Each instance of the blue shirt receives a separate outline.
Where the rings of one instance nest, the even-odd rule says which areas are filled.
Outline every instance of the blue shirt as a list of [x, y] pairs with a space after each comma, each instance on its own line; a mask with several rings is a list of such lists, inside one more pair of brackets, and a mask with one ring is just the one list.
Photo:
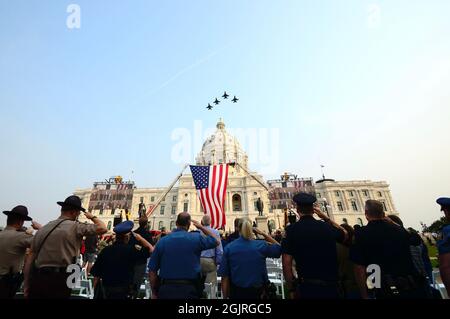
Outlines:
[[450, 225], [449, 225], [442, 228], [443, 239], [437, 242], [437, 246], [439, 254], [440, 255], [450, 253]]
[[[222, 259], [223, 253], [222, 242], [221, 244], [217, 246], [214, 248], [202, 251], [201, 256], [202, 257], [210, 258], [214, 258], [216, 263], [216, 264], [220, 264]], [[220, 239], [220, 235], [219, 231], [208, 226], [204, 228], [206, 228], [210, 231], [214, 233], [215, 236], [219, 239]]]
[[151, 256], [149, 264], [149, 271], [155, 272], [160, 271], [159, 276], [163, 279], [177, 279], [181, 280], [198, 279], [201, 271], [200, 260], [200, 255], [203, 250], [214, 248], [217, 244], [216, 239], [212, 236], [205, 236], [198, 232], [188, 232], [181, 229], [177, 229], [168, 235], [160, 239], [155, 247], [155, 249]]
[[261, 287], [267, 280], [266, 258], [279, 258], [281, 254], [281, 246], [277, 244], [271, 245], [264, 241], [258, 240], [247, 240], [241, 237], [228, 244], [225, 249], [222, 261], [219, 268], [218, 275], [224, 277], [230, 277], [230, 281], [235, 285], [242, 288]]

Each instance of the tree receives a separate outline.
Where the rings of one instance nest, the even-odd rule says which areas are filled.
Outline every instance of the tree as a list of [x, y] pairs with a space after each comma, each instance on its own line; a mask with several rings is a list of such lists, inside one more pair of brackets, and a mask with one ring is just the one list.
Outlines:
[[440, 220], [435, 221], [429, 226], [428, 226], [421, 222], [422, 230], [424, 232], [436, 233], [441, 231], [442, 227], [448, 224], [445, 216], [444, 216], [439, 219]]

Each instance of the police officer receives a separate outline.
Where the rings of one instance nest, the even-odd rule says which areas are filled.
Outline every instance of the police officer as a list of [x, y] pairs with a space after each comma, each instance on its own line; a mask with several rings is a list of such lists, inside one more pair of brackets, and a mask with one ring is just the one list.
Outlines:
[[[439, 263], [440, 275], [448, 293], [450, 293], [450, 225], [448, 225], [443, 227], [442, 231], [443, 239], [437, 242], [439, 257]], [[442, 198], [437, 199], [437, 203], [441, 206], [441, 211], [444, 212], [447, 222], [450, 222], [450, 198], [446, 198], [442, 197]]]
[[[94, 215], [86, 211], [81, 205], [81, 199], [77, 196], [70, 196], [63, 202], [57, 202], [61, 207], [61, 214], [59, 218], [42, 227], [35, 235], [31, 248], [30, 258], [27, 259], [25, 273], [25, 296], [34, 299], [54, 299], [69, 298], [71, 293], [71, 289], [67, 284], [67, 279], [70, 273], [67, 273], [67, 266], [76, 263], [76, 260], [79, 255], [83, 236], [106, 233], [107, 229], [104, 223]], [[85, 224], [77, 221], [82, 210], [86, 217], [91, 220], [94, 224]]]
[[[99, 281], [101, 280], [101, 288], [104, 299], [128, 299], [131, 297], [134, 274], [134, 270], [137, 260], [142, 259], [147, 259], [153, 250], [153, 246], [139, 234], [132, 232], [134, 224], [132, 221], [126, 221], [117, 225], [113, 230], [116, 234], [116, 238], [114, 244], [103, 249], [99, 255], [92, 269], [92, 273], [94, 276], [94, 284], [95, 288], [99, 289]], [[128, 244], [132, 235], [135, 242], [141, 246]]]
[[[148, 257], [150, 256], [142, 255], [139, 250], [136, 258], [136, 262], [134, 268], [133, 291], [133, 298], [137, 297], [140, 287], [144, 279], [145, 274], [147, 265]], [[152, 236], [149, 231], [148, 218], [144, 213], [139, 219], [139, 228], [133, 232], [139, 235], [152, 245], [154, 244]], [[136, 236], [131, 236], [129, 243], [130, 246], [134, 247], [140, 244], [135, 237]]]
[[370, 287], [370, 293], [374, 294], [376, 299], [400, 299], [419, 298], [424, 299], [429, 297], [426, 287], [426, 280], [425, 276], [419, 274], [414, 266], [410, 250], [410, 236], [408, 232], [400, 226], [385, 217], [384, 209], [381, 202], [374, 200], [367, 200], [365, 206], [365, 214], [368, 221], [368, 224], [355, 234], [355, 239], [354, 244], [350, 249], [350, 258], [355, 265], [355, 273], [361, 296], [365, 299], [369, 298], [369, 293], [367, 285], [367, 267], [374, 264], [378, 269], [378, 274], [381, 281], [374, 284], [374, 287]]
[[[279, 258], [281, 254], [281, 246], [270, 236], [253, 227], [249, 219], [241, 219], [238, 228], [241, 236], [226, 246], [218, 274], [222, 277], [222, 286], [223, 298], [240, 299], [260, 299], [268, 280], [266, 264], [266, 258]], [[253, 232], [258, 235], [263, 236], [264, 240], [254, 240], [253, 236]]]
[[204, 235], [198, 232], [188, 232], [191, 224], [191, 218], [189, 213], [180, 213], [177, 217], [176, 223], [177, 229], [168, 235], [159, 240], [150, 259], [149, 266], [149, 276], [152, 288], [152, 298], [165, 299], [198, 299], [204, 291], [201, 282], [201, 276], [200, 255], [203, 250], [212, 249], [220, 244], [220, 240], [209, 230], [196, 221], [192, 221], [195, 227], [201, 231]]
[[42, 227], [29, 217], [27, 207], [23, 206], [16, 206], [10, 211], [2, 211], [7, 217], [7, 226], [0, 234], [0, 299], [9, 299], [14, 297], [23, 280], [23, 276], [22, 273], [26, 251], [31, 245], [33, 238], [33, 236], [27, 232], [23, 226], [25, 221], [32, 221], [32, 225], [33, 229], [37, 230]]
[[[294, 196], [293, 199], [297, 206], [297, 212], [300, 217], [299, 221], [290, 225], [286, 229], [286, 236], [282, 243], [282, 248], [283, 270], [291, 298], [312, 299], [334, 299], [339, 298], [338, 269], [336, 243], [343, 241], [346, 237], [346, 231], [324, 214], [314, 204], [316, 201], [316, 197], [307, 193], [299, 193]], [[293, 261], [295, 261], [298, 279], [295, 279], [293, 269]], [[322, 220], [317, 220], [313, 217], [314, 213]]]

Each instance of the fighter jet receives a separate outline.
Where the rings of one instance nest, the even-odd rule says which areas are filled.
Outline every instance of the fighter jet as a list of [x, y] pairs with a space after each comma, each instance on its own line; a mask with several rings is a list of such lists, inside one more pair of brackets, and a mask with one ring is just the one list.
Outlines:
[[208, 103], [208, 106], [206, 107], [209, 111], [210, 110], [214, 107], [209, 104], [211, 103]]
[[221, 102], [216, 98], [214, 102], [212, 102], [216, 105], [217, 105]]
[[234, 98], [232, 100], [233, 103], [237, 103], [238, 99], [239, 100], [235, 95]]
[[228, 99], [229, 95], [225, 92], [227, 91], [225, 91], [223, 96], [221, 96], [225, 99]]

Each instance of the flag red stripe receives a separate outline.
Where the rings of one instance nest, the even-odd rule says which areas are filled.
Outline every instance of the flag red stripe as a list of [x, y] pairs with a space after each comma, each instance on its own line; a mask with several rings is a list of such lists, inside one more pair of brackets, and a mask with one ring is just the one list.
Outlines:
[[212, 212], [214, 215], [215, 222], [212, 227], [216, 229], [220, 222], [220, 212], [216, 204], [216, 200], [214, 190], [215, 190], [217, 185], [216, 178], [216, 165], [210, 167], [209, 176], [210, 183], [208, 189], [208, 193], [211, 206]]
[[210, 181], [212, 181], [209, 186], [211, 186], [208, 188], [211, 204], [211, 206], [215, 217], [215, 221], [217, 221], [213, 224], [213, 228], [217, 228], [220, 223], [221, 219], [220, 213], [220, 209], [217, 204], [216, 192], [215, 191], [217, 187], [217, 176], [216, 178], [217, 166], [215, 165], [211, 167], [210, 168]]
[[212, 209], [210, 200], [209, 195], [209, 191], [208, 193], [209, 188], [205, 188], [207, 189], [202, 189], [204, 200], [206, 204], [208, 213], [211, 217], [212, 221], [212, 225], [214, 225], [216, 221], [215, 220], [215, 216]]
[[223, 212], [225, 216], [224, 204], [225, 204], [226, 193], [228, 178], [228, 172], [229, 168], [227, 164], [225, 167], [224, 182], [224, 184], [222, 202]]
[[223, 170], [223, 165], [220, 165], [218, 169], [219, 179], [218, 186], [216, 191], [216, 195], [217, 203], [219, 207], [219, 212], [221, 217], [220, 221], [219, 228], [223, 226], [224, 225], [224, 221], [225, 219], [223, 206], [221, 198], [221, 192], [223, 185], [223, 177], [224, 179]]

